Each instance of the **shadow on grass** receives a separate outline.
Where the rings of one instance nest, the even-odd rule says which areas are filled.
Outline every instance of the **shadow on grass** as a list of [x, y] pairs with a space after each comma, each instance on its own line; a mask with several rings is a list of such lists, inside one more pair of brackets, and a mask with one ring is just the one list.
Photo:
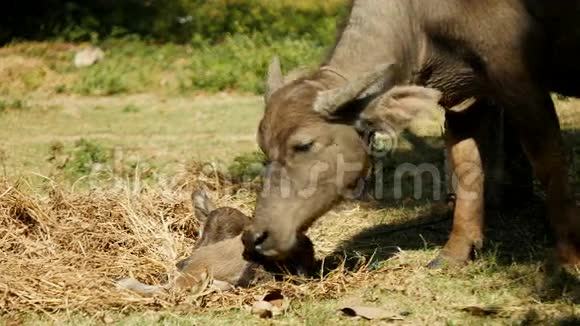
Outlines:
[[530, 310], [525, 314], [523, 318], [519, 323], [519, 325], [527, 326], [538, 325], [548, 325], [567, 326], [580, 325], [580, 318], [576, 315], [572, 315], [564, 317], [552, 318], [547, 318], [542, 316], [542, 314], [535, 310]]
[[[543, 201], [534, 195], [519, 199], [511, 193], [505, 193], [511, 206], [506, 206], [499, 210], [491, 206], [486, 208], [485, 230], [486, 240], [482, 254], [498, 254], [499, 264], [508, 265], [514, 263], [530, 263], [544, 258], [544, 248], [550, 241], [549, 225], [545, 218], [545, 210]], [[339, 246], [335, 253], [349, 256], [371, 258], [378, 261], [383, 261], [390, 258], [400, 250], [417, 250], [432, 249], [444, 245], [451, 231], [452, 217], [451, 207], [442, 201], [428, 201], [419, 199], [418, 206], [407, 208], [425, 207], [425, 203], [432, 207], [415, 218], [398, 223], [377, 225], [363, 231]], [[385, 198], [379, 201], [373, 200], [370, 209], [401, 207], [401, 203], [392, 196], [394, 170], [402, 164], [407, 163], [416, 166], [425, 163], [433, 164], [440, 172], [438, 177], [444, 178], [444, 160], [442, 139], [435, 137], [421, 137], [406, 131], [404, 137], [412, 146], [413, 150], [399, 150], [385, 160], [383, 176]], [[437, 185], [441, 186], [440, 192], [444, 194], [444, 181], [437, 183], [430, 177], [422, 176], [422, 198], [432, 198]], [[402, 194], [411, 197], [414, 192], [415, 175], [409, 174], [402, 178]]]
[[[412, 220], [399, 223], [377, 225], [366, 229], [341, 244], [331, 256], [337, 256], [353, 258], [353, 263], [362, 257], [380, 262], [390, 258], [401, 250], [418, 250], [433, 249], [443, 246], [447, 240], [451, 230], [452, 221], [451, 210], [442, 204], [432, 204], [432, 208]], [[478, 256], [494, 255], [497, 259], [498, 264], [506, 266], [516, 263], [528, 264], [540, 261], [546, 257], [546, 247], [550, 246], [553, 242], [548, 231], [549, 227], [543, 213], [544, 209], [541, 202], [528, 203], [526, 208], [513, 209], [509, 212], [487, 211], [485, 232], [486, 240], [483, 249], [479, 252]]]
[[[551, 267], [553, 255], [554, 240], [546, 216], [544, 200], [535, 194], [525, 198], [518, 198], [515, 206], [500, 208], [487, 208], [485, 223], [485, 238], [484, 247], [476, 253], [474, 259], [486, 259], [486, 257], [493, 257], [498, 266], [508, 267], [514, 264], [532, 265], [537, 264], [544, 264], [541, 268], [543, 280], [534, 291], [540, 300], [550, 302], [565, 297], [576, 303], [580, 303], [580, 282], [576, 272], [571, 272]], [[400, 251], [438, 249], [444, 245], [451, 231], [452, 221], [452, 209], [443, 203], [430, 203], [431, 208], [422, 213], [414, 219], [397, 223], [377, 225], [362, 231], [338, 246], [332, 254], [325, 258], [325, 268], [329, 270], [335, 269], [340, 264], [351, 270], [355, 270], [360, 267], [361, 261], [372, 267], [391, 258]], [[437, 159], [442, 157], [440, 147], [431, 146], [417, 137], [412, 142], [420, 142], [421, 157], [411, 151], [396, 154], [398, 161], [409, 162], [419, 164], [427, 158]], [[580, 134], [570, 135], [568, 132], [565, 136], [567, 143], [573, 147], [580, 147]], [[369, 209], [389, 207], [398, 207], [398, 203], [394, 206], [394, 200], [388, 200], [380, 202], [374, 202]], [[556, 324], [569, 325], [572, 320], [577, 321], [579, 319], [568, 319]], [[576, 167], [572, 166], [577, 174]]]

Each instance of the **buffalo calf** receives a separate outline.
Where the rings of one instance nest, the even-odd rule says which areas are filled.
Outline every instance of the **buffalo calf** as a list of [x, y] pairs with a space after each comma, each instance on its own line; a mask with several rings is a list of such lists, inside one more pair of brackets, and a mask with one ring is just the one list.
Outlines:
[[245, 252], [242, 240], [242, 232], [250, 223], [250, 218], [245, 215], [237, 209], [226, 207], [215, 208], [205, 190], [195, 190], [192, 196], [193, 206], [196, 218], [201, 222], [200, 235], [192, 253], [189, 257], [176, 264], [179, 274], [173, 280], [166, 284], [157, 286], [147, 285], [133, 279], [122, 279], [116, 282], [120, 288], [143, 294], [152, 294], [164, 292], [168, 290], [181, 290], [190, 288], [201, 281], [208, 273], [213, 277], [215, 286], [221, 289], [227, 289], [233, 286], [247, 287], [261, 282], [275, 280], [279, 276], [287, 273], [304, 276], [309, 275], [313, 270], [315, 261], [313, 244], [308, 237], [303, 234], [298, 235], [296, 245], [286, 258], [278, 261], [264, 260], [261, 256], [254, 253]]

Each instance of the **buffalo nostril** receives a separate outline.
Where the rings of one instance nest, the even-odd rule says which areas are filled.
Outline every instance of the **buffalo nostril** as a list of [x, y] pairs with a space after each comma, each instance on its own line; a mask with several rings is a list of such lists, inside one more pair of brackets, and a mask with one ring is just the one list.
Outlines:
[[256, 246], [263, 244], [268, 237], [268, 232], [257, 232], [247, 231], [243, 234], [242, 239], [242, 241], [245, 247], [250, 250], [254, 250]]
[[264, 243], [264, 242], [268, 237], [268, 232], [263, 232], [260, 234], [255, 234], [255, 238], [254, 245], [257, 246], [258, 246]]

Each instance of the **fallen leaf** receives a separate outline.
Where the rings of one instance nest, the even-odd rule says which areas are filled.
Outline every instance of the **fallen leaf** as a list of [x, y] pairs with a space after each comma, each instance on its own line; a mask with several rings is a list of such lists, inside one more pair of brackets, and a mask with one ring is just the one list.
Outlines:
[[231, 283], [217, 280], [213, 280], [211, 287], [216, 290], [219, 291], [224, 291], [222, 292], [228, 291], [234, 289], [234, 287]]
[[132, 278], [123, 278], [125, 279], [120, 279], [114, 282], [118, 290], [127, 290], [132, 291], [139, 294], [143, 296], [151, 296], [157, 294], [161, 294], [165, 292], [164, 286], [159, 286], [149, 285], [142, 283]]
[[271, 318], [275, 316], [283, 314], [289, 307], [289, 302], [282, 294], [280, 290], [273, 290], [265, 295], [262, 299], [257, 301], [252, 305], [251, 309], [251, 313], [257, 315], [262, 318]]
[[9, 318], [5, 323], [6, 326], [19, 326], [24, 324], [24, 322], [19, 317], [15, 317], [13, 318]]
[[275, 308], [272, 304], [266, 301], [258, 301], [253, 304], [253, 305], [251, 310], [252, 314], [257, 315], [261, 318], [270, 318], [274, 316], [274, 312], [273, 312]]
[[189, 291], [192, 298], [198, 298], [204, 296], [213, 292], [213, 288], [212, 290], [210, 286], [212, 284], [213, 278], [211, 274], [207, 271], [206, 271], [202, 273], [201, 273], [199, 281], [197, 283], [193, 284]]
[[282, 309], [284, 307], [285, 301], [286, 300], [280, 299], [276, 299], [278, 300], [266, 301], [268, 302], [273, 306], [277, 308]]
[[463, 311], [470, 313], [475, 316], [485, 316], [496, 315], [501, 312], [502, 308], [495, 306], [469, 306], [461, 309]]
[[275, 290], [273, 290], [267, 294], [262, 298], [262, 300], [267, 301], [277, 300], [280, 299], [284, 299], [284, 297], [281, 290], [277, 289]]
[[368, 320], [401, 320], [405, 319], [400, 315], [394, 314], [384, 309], [375, 307], [357, 306], [350, 307], [345, 307], [338, 309], [346, 315], [352, 317], [361, 317]]
[[103, 317], [103, 321], [105, 325], [106, 324], [109, 325], [114, 323], [115, 321], [112, 316], [111, 316], [107, 314], [106, 313]]
[[266, 294], [262, 300], [268, 302], [274, 306], [275, 307], [279, 308], [283, 308], [285, 303], [287, 302], [281, 292], [281, 290], [275, 290], [271, 292], [267, 294]]

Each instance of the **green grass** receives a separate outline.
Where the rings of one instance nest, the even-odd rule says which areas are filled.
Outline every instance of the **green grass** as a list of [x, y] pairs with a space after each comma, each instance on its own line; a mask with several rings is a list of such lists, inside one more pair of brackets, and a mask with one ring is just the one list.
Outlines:
[[257, 150], [255, 139], [256, 126], [262, 113], [261, 98], [244, 96], [186, 97], [168, 97], [153, 95], [89, 98], [68, 97], [60, 95], [55, 97], [41, 97], [30, 99], [30, 109], [5, 112], [0, 120], [0, 149], [6, 154], [2, 162], [11, 177], [60, 176], [64, 170], [68, 180], [87, 175], [100, 162], [100, 170], [130, 175], [135, 167], [146, 169], [154, 168], [159, 175], [171, 175], [182, 168], [191, 160], [214, 162], [219, 165], [225, 165], [238, 155]]
[[[74, 143], [74, 147], [70, 153], [70, 159], [62, 165], [68, 175], [75, 177], [79, 177], [90, 174], [95, 170], [96, 165], [110, 163], [110, 152], [98, 143], [81, 138]], [[54, 153], [57, 155], [60, 153]]]
[[9, 110], [22, 110], [28, 108], [28, 107], [25, 101], [21, 99], [14, 99], [10, 100], [0, 100], [0, 113], [2, 113]]
[[272, 1], [268, 0], [168, 0], [160, 2], [128, 2], [124, 1], [109, 3], [98, 1], [88, 1], [72, 0], [65, 2], [48, 0], [36, 4], [38, 10], [30, 12], [25, 4], [17, 4], [9, 9], [13, 17], [20, 17], [26, 14], [24, 19], [8, 19], [0, 32], [0, 45], [13, 40], [46, 40], [87, 41], [94, 42], [105, 39], [130, 36], [160, 42], [172, 42], [185, 43], [202, 38], [213, 43], [218, 42], [226, 35], [259, 33], [277, 39], [292, 38], [331, 39], [334, 35], [336, 20], [345, 13], [347, 6], [345, 0], [301, 0], [297, 1], [285, 0]]
[[260, 151], [253, 151], [255, 152], [245, 153], [234, 158], [232, 163], [228, 167], [228, 171], [227, 171], [232, 178], [235, 182], [250, 182], [254, 180], [261, 175], [262, 170], [265, 164], [266, 158], [264, 154]]
[[[32, 92], [48, 94], [75, 94], [89, 96], [101, 96], [153, 92], [159, 94], [179, 95], [195, 93], [214, 93], [224, 91], [258, 94], [262, 92], [267, 66], [274, 55], [279, 56], [286, 71], [301, 67], [311, 67], [322, 58], [328, 45], [312, 40], [275, 40], [256, 34], [252, 36], [244, 35], [228, 36], [219, 43], [213, 44], [202, 40], [192, 45], [177, 45], [173, 44], [157, 45], [129, 38], [117, 40], [108, 40], [100, 44], [105, 53], [105, 59], [92, 66], [78, 69], [74, 67], [72, 59], [75, 53], [83, 45], [63, 43], [57, 46], [51, 46], [46, 43], [17, 43], [0, 49], [0, 53], [3, 57], [3, 66], [0, 66], [0, 95], [11, 96], [25, 96]], [[5, 105], [0, 104], [0, 110]]]
[[312, 66], [321, 59], [324, 52], [324, 46], [317, 42], [306, 40], [291, 40], [275, 41], [258, 35], [251, 37], [242, 35], [227, 38], [218, 45], [203, 44], [193, 51], [191, 63], [188, 67], [190, 74], [189, 84], [185, 84], [185, 90], [190, 88], [217, 91], [233, 89], [245, 92], [262, 93], [267, 67], [273, 56], [278, 55], [287, 70], [307, 66]]

